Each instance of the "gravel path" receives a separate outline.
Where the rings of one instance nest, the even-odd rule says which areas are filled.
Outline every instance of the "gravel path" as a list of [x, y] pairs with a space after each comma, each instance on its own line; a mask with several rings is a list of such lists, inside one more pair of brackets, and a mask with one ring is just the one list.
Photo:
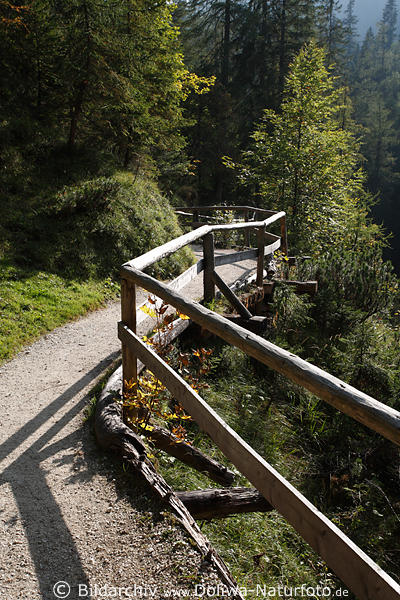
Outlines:
[[[120, 317], [119, 302], [55, 330], [24, 350], [13, 360], [0, 368], [0, 600], [28, 600], [89, 597], [155, 598], [161, 600], [174, 592], [182, 594], [196, 584], [218, 584], [218, 579], [201, 560], [199, 553], [193, 548], [183, 531], [132, 475], [125, 473], [116, 459], [104, 454], [97, 448], [90, 424], [83, 422], [90, 391], [119, 355], [120, 346], [116, 333], [116, 324]], [[226, 266], [217, 269], [226, 282], [232, 282], [255, 266], [249, 262]], [[201, 295], [202, 275], [184, 293], [195, 299]], [[142, 333], [148, 329], [148, 322], [141, 325]], [[54, 589], [54, 584], [64, 582]]]

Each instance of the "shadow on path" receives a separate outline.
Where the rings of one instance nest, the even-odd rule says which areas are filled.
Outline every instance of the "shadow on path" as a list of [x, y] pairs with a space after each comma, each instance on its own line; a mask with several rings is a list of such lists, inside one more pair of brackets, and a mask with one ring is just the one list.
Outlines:
[[75, 404], [55, 423], [50, 426], [39, 438], [34, 439], [34, 434], [82, 390], [96, 379], [117, 357], [119, 353], [115, 352], [108, 356], [64, 392], [37, 415], [0, 445], [0, 459], [4, 460], [8, 455], [32, 437], [32, 444], [8, 466], [0, 474], [0, 485], [8, 482], [14, 495], [24, 527], [42, 596], [46, 600], [55, 598], [52, 587], [57, 581], [66, 581], [72, 586], [71, 598], [78, 598], [77, 584], [88, 584], [88, 580], [75, 543], [65, 521], [59, 506], [46, 481], [46, 474], [41, 464], [46, 459], [58, 452], [75, 446], [79, 433], [68, 435], [62, 439], [43, 449], [83, 408], [88, 400], [85, 396]]

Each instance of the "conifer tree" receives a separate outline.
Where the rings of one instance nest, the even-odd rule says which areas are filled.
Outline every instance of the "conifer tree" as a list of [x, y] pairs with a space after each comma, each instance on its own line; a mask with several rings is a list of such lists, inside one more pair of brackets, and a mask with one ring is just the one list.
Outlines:
[[334, 243], [343, 244], [350, 226], [358, 214], [358, 205], [362, 206], [364, 174], [359, 167], [358, 145], [352, 133], [343, 129], [338, 118], [344, 91], [337, 87], [326, 66], [326, 51], [311, 43], [303, 48], [292, 64], [286, 83], [280, 113], [268, 109], [252, 136], [253, 142], [250, 149], [244, 153], [242, 163], [238, 166], [239, 178], [246, 185], [251, 185], [258, 193], [262, 205], [267, 208], [287, 210], [291, 240], [300, 250], [319, 252]]

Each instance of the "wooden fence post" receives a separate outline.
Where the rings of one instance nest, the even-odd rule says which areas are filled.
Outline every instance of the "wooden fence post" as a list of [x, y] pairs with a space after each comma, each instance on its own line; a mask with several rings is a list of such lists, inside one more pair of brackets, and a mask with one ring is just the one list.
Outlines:
[[[126, 279], [122, 279], [121, 284], [121, 321], [128, 326], [132, 331], [136, 333], [136, 285], [131, 281]], [[137, 382], [137, 358], [125, 344], [122, 344], [122, 350], [123, 386], [125, 390], [125, 381], [130, 381]]]
[[203, 286], [204, 284], [204, 303], [206, 304], [212, 302], [215, 298], [215, 285], [213, 275], [215, 268], [214, 243], [214, 233], [209, 233], [203, 237], [203, 247], [204, 269]]
[[265, 236], [265, 225], [258, 228], [257, 231], [257, 246], [258, 250], [257, 267], [257, 272], [256, 285], [261, 287], [263, 283], [264, 263]]
[[[246, 247], [250, 247], [250, 229], [245, 229], [244, 235], [245, 239], [245, 245]], [[247, 208], [245, 211], [245, 222], [249, 222], [249, 211]]]
[[281, 232], [281, 248], [283, 253], [287, 256], [288, 254], [288, 250], [287, 231], [286, 220], [286, 216], [282, 216], [280, 220]]
[[198, 209], [194, 209], [193, 212], [193, 216], [192, 227], [198, 227], [198, 225], [196, 225], [199, 221], [199, 213]]

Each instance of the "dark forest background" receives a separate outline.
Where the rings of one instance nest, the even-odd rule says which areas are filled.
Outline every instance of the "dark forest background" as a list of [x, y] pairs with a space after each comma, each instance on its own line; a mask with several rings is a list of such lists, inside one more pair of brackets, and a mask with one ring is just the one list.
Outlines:
[[235, 0], [216, 2], [195, 0], [190, 2], [180, 2], [175, 17], [181, 28], [186, 60], [197, 73], [218, 78], [211, 93], [194, 99], [189, 109], [197, 118], [195, 127], [188, 131], [190, 154], [198, 161], [194, 185], [201, 202], [237, 200], [239, 194], [232, 173], [223, 167], [221, 155], [237, 157], [248, 144], [250, 135], [265, 108], [279, 109], [285, 80], [290, 62], [306, 41], [313, 39], [327, 51], [327, 64], [334, 65], [333, 72], [338, 78], [338, 84], [346, 87], [346, 102], [351, 123], [344, 118], [343, 127], [351, 127], [361, 141], [362, 163], [367, 172], [367, 186], [374, 199], [371, 210], [376, 222], [384, 224], [387, 232], [392, 234], [386, 255], [390, 257], [396, 268], [400, 270], [400, 205], [399, 201], [400, 171], [400, 102], [400, 48], [396, 0], [388, 0], [383, 9], [380, 22], [366, 32], [365, 39], [359, 39], [355, 0], [343, 4], [336, 0], [280, 0], [239, 2]]

